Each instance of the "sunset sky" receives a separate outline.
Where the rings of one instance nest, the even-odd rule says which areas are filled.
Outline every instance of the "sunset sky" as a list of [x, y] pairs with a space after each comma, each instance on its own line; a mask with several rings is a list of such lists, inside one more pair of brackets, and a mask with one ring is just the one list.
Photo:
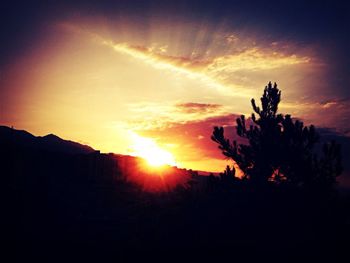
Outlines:
[[282, 91], [281, 113], [289, 113], [309, 124], [315, 125], [346, 137], [350, 136], [350, 34], [350, 9], [336, 1], [320, 2], [291, 1], [287, 3], [254, 1], [120, 1], [95, 3], [87, 1], [83, 4], [36, 4], [30, 3], [1, 6], [0, 81], [0, 124], [26, 130], [36, 135], [55, 134], [63, 138], [87, 144], [104, 152], [140, 155], [142, 146], [155, 147], [171, 154], [178, 166], [209, 171], [223, 171], [226, 162], [210, 138], [213, 126], [227, 126], [229, 133], [234, 134], [233, 126], [237, 115], [252, 113], [250, 98], [260, 99], [264, 86], [270, 81], [276, 82]]

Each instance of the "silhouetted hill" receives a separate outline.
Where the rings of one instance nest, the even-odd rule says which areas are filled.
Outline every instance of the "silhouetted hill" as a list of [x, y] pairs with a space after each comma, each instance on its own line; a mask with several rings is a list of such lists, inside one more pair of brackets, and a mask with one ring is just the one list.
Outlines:
[[76, 142], [65, 140], [55, 135], [51, 134], [42, 137], [40, 136], [37, 137], [24, 130], [18, 130], [5, 126], [0, 126], [0, 145], [7, 145], [11, 144], [13, 147], [37, 149], [38, 150], [44, 150], [52, 152], [57, 152], [71, 154], [81, 154], [94, 152], [95, 150], [89, 146], [80, 144]]

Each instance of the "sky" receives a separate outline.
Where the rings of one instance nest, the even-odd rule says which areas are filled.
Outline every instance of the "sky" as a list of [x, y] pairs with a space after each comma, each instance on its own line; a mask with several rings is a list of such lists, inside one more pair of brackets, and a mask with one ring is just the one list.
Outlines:
[[172, 155], [171, 162], [181, 167], [210, 171], [222, 171], [227, 162], [210, 138], [214, 126], [225, 126], [228, 137], [235, 137], [235, 118], [241, 114], [251, 115], [250, 98], [259, 99], [268, 81], [276, 82], [282, 91], [282, 100], [279, 111], [303, 120], [306, 125], [312, 124], [347, 142], [350, 135], [350, 57], [349, 44], [350, 8], [342, 1], [236, 1], [116, 1], [36, 2], [10, 2], [1, 5], [0, 78], [0, 124], [26, 130], [36, 135], [55, 134], [63, 138], [87, 144], [104, 152], [140, 155], [153, 154], [144, 151], [144, 147], [155, 148]]

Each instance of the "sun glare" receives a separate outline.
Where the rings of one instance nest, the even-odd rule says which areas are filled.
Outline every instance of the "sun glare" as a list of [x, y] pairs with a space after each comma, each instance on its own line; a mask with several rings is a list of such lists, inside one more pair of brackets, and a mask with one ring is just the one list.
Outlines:
[[149, 138], [142, 137], [136, 134], [133, 134], [133, 145], [131, 146], [132, 152], [133, 155], [138, 156], [145, 159], [148, 163], [151, 166], [155, 167], [159, 167], [165, 165], [177, 166], [174, 158], [172, 154], [169, 152], [159, 147], [155, 141]]

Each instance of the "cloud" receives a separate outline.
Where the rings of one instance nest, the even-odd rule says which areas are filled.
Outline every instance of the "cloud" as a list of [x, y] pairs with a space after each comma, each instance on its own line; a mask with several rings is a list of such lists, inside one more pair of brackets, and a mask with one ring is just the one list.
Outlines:
[[175, 106], [182, 112], [189, 113], [214, 113], [218, 111], [218, 110], [224, 106], [217, 104], [209, 104], [201, 103], [190, 102], [186, 103], [180, 103]]
[[304, 103], [294, 104], [293, 109], [294, 107], [297, 111], [299, 107], [298, 116], [302, 116], [302, 119], [309, 124], [314, 124], [320, 127], [329, 127], [334, 129], [338, 132], [342, 133], [348, 136], [350, 135], [350, 125], [349, 127], [350, 119], [350, 100], [345, 98], [343, 99], [330, 99], [324, 100], [320, 102], [308, 103]]
[[218, 104], [191, 102], [166, 102], [162, 103], [146, 102], [139, 102], [137, 103], [131, 103], [127, 104], [128, 109], [132, 114], [127, 123], [130, 130], [139, 130], [166, 129], [180, 124], [184, 124], [188, 122], [192, 122], [193, 120], [200, 121], [228, 114], [228, 109], [222, 105]]
[[115, 44], [114, 47], [118, 50], [123, 50], [121, 49], [127, 50], [131, 53], [137, 54], [137, 53], [145, 55], [159, 62], [169, 63], [171, 65], [183, 68], [202, 69], [208, 66], [213, 61], [207, 60], [194, 59], [190, 57], [167, 55], [164, 46], [162, 47], [153, 46], [149, 47], [143, 46], [131, 45], [124, 43], [120, 44]]
[[287, 66], [302, 64], [306, 64], [311, 62], [311, 58], [307, 56], [302, 56], [294, 54], [287, 54], [278, 51], [256, 46], [247, 47], [243, 49], [235, 50], [232, 54], [220, 55], [209, 58], [199, 59], [197, 57], [175, 56], [165, 54], [164, 50], [158, 48], [142, 46], [132, 45], [125, 43], [115, 43], [111, 41], [105, 41], [105, 44], [111, 45], [115, 50], [149, 62], [160, 63], [163, 67], [170, 66], [176, 67], [180, 69], [189, 69], [194, 71], [203, 72], [210, 75], [216, 72], [232, 72], [250, 70], [266, 70], [279, 68]]
[[295, 55], [296, 54], [288, 55], [284, 54], [277, 51], [271, 51], [265, 50], [257, 47], [253, 47], [245, 50], [239, 53], [225, 56], [219, 57], [213, 60], [211, 64], [208, 65], [207, 72], [229, 72], [244, 71], [248, 70], [252, 71], [263, 70], [269, 70], [289, 66], [301, 64], [306, 64], [310, 62], [311, 58], [304, 56], [303, 57]]
[[[207, 50], [202, 52], [192, 51], [190, 55], [173, 54], [166, 48], [168, 45], [160, 45], [154, 44], [148, 45], [135, 45], [124, 42], [115, 42], [111, 40], [104, 39], [101, 43], [114, 49], [118, 53], [125, 54], [159, 69], [167, 70], [195, 79], [205, 82], [209, 86], [216, 88], [219, 92], [228, 96], [245, 97], [251, 98], [253, 94], [249, 88], [240, 81], [233, 81], [245, 77], [245, 72], [255, 73], [278, 69], [287, 69], [294, 66], [307, 65], [311, 67], [313, 63], [316, 63], [311, 56], [301, 55], [294, 53], [289, 53], [277, 45], [265, 47], [266, 46], [259, 46], [254, 43], [245, 44], [243, 41], [234, 48], [230, 48], [226, 47], [228, 53], [221, 53], [218, 48], [216, 51]], [[222, 41], [227, 45], [232, 46], [232, 41], [227, 41], [227, 36], [222, 36]], [[237, 36], [235, 41], [239, 41]]]

